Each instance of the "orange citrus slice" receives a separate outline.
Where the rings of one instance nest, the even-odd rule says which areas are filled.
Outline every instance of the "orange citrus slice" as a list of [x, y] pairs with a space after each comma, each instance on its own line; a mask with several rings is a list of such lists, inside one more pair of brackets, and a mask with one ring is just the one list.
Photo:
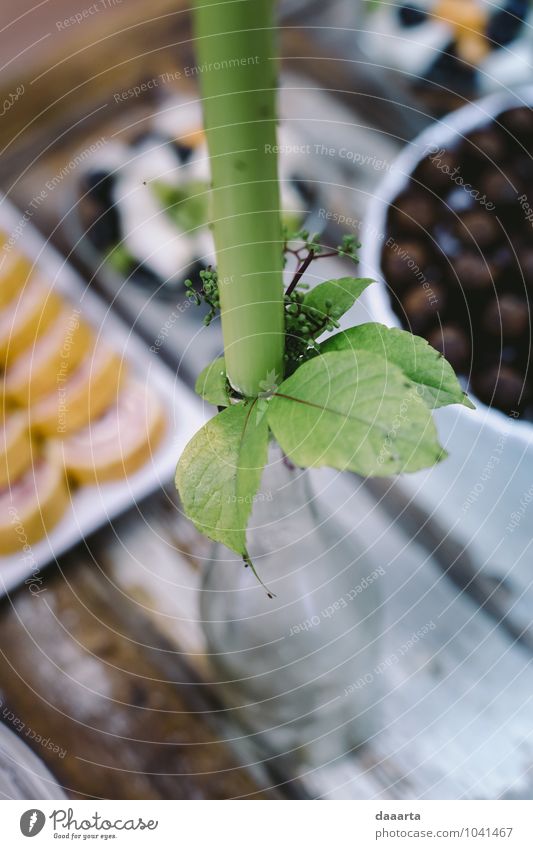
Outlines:
[[0, 554], [8, 554], [21, 550], [30, 552], [30, 547], [48, 533], [62, 517], [69, 503], [69, 495], [63, 470], [42, 458], [10, 487], [0, 491]]
[[6, 397], [22, 405], [29, 405], [38, 398], [51, 392], [59, 386], [65, 376], [71, 373], [88, 353], [94, 341], [92, 331], [79, 317], [79, 312], [64, 308], [44, 334], [38, 338], [35, 344], [23, 351], [8, 367], [4, 383], [4, 390]]
[[122, 389], [116, 401], [100, 418], [63, 440], [56, 440], [50, 443], [49, 448], [55, 461], [63, 463], [68, 474], [74, 481], [81, 484], [107, 481], [127, 477], [146, 463], [157, 449], [166, 428], [166, 421], [163, 408], [157, 397], [137, 382], [130, 379]]
[[88, 422], [102, 414], [105, 409], [115, 402], [126, 369], [118, 356], [103, 344], [97, 343], [78, 368], [69, 375], [59, 380], [53, 392], [37, 400], [29, 409], [30, 428], [42, 436], [61, 436], [84, 427]]
[[27, 413], [20, 411], [6, 414], [0, 427], [0, 490], [15, 481], [30, 466], [32, 459], [32, 446], [29, 433]]
[[15, 250], [12, 251], [0, 250], [0, 308], [5, 307], [20, 291], [26, 283], [31, 273], [32, 265], [30, 261], [26, 256]]
[[62, 304], [59, 298], [49, 291], [42, 279], [35, 277], [23, 289], [19, 298], [15, 298], [7, 307], [0, 311], [0, 363], [5, 364], [12, 361], [24, 350], [33, 345], [35, 341], [55, 319], [61, 310]]

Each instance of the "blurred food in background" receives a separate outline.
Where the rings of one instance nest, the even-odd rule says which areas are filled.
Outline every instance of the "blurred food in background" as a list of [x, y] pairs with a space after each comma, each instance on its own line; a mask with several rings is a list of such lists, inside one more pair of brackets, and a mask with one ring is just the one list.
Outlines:
[[63, 439], [56, 439], [50, 443], [50, 454], [66, 471], [71, 480], [79, 484], [101, 483], [130, 475], [151, 458], [151, 452], [158, 446], [166, 427], [166, 417], [159, 399], [138, 382], [129, 378], [117, 396], [116, 403], [105, 410], [102, 416]]
[[[159, 103], [141, 131], [133, 134], [128, 140], [109, 143], [96, 150], [78, 182], [78, 203], [72, 215], [79, 215], [79, 234], [90, 246], [93, 266], [107, 263], [120, 277], [160, 297], [173, 298], [188, 277], [199, 285], [199, 272], [214, 263], [214, 249], [209, 228], [209, 170], [207, 148], [201, 125], [201, 114], [197, 103], [188, 103], [182, 98], [166, 97]], [[279, 135], [280, 149], [288, 153], [280, 158], [282, 201], [285, 224], [290, 232], [299, 229], [308, 212], [309, 192], [297, 171], [297, 157], [289, 155], [298, 149], [298, 139], [288, 126], [281, 125]]]
[[2, 371], [2, 414], [0, 434], [0, 554], [8, 554], [38, 541], [54, 527], [68, 509], [73, 489], [80, 485], [124, 478], [138, 470], [158, 447], [166, 427], [166, 416], [159, 400], [154, 394], [128, 376], [128, 366], [99, 336], [99, 329], [90, 325], [83, 312], [58, 293], [42, 271], [18, 247], [12, 248], [4, 235], [0, 269], [0, 367]]
[[495, 0], [489, 3], [484, 0], [411, 0], [407, 2], [383, 2], [379, 0], [366, 0], [367, 17], [361, 39], [361, 50], [386, 71], [401, 71], [404, 85], [414, 90], [431, 108], [440, 113], [447, 111], [468, 99], [473, 99], [502, 87], [511, 88], [530, 80], [533, 43], [533, 12], [529, 0]]
[[531, 349], [531, 318], [530, 301], [533, 290], [533, 212], [529, 202], [533, 195], [533, 171], [530, 153], [533, 137], [533, 109], [525, 106], [501, 110], [494, 119], [456, 138], [454, 144], [432, 145], [415, 169], [406, 187], [390, 204], [387, 223], [387, 235], [382, 255], [382, 267], [395, 311], [403, 325], [424, 336], [462, 374], [477, 398], [508, 413], [515, 410], [533, 419], [533, 375], [530, 367]]

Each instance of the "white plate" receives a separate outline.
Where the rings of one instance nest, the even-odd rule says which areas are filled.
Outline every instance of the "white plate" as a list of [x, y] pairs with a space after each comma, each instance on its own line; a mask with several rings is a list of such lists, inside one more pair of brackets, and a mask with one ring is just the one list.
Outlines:
[[207, 418], [203, 404], [138, 338], [87, 285], [60, 254], [48, 244], [27, 218], [4, 196], [0, 196], [0, 230], [8, 235], [20, 232], [15, 245], [33, 260], [37, 268], [74, 309], [79, 309], [84, 319], [93, 326], [97, 334], [125, 360], [132, 374], [154, 390], [166, 408], [168, 427], [164, 440], [147, 464], [126, 480], [95, 486], [81, 488], [72, 493], [71, 506], [61, 521], [46, 538], [31, 546], [31, 550], [0, 558], [0, 596], [25, 581], [82, 539], [171, 480], [180, 454], [187, 442]]

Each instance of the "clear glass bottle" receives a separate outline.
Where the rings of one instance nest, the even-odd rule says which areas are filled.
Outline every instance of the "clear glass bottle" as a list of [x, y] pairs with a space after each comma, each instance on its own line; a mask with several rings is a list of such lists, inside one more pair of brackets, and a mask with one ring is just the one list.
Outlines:
[[375, 669], [379, 661], [380, 603], [379, 583], [385, 569], [370, 562], [350, 527], [344, 524], [325, 496], [314, 490], [309, 471], [293, 468], [276, 445], [272, 445], [260, 488], [254, 502], [248, 533], [248, 549], [257, 573], [273, 596], [269, 598], [265, 589], [232, 553], [218, 545], [206, 570], [201, 597], [201, 614], [215, 679], [224, 704], [231, 709], [232, 717], [265, 753], [288, 756], [295, 760], [321, 765], [364, 742], [374, 731], [378, 697]]

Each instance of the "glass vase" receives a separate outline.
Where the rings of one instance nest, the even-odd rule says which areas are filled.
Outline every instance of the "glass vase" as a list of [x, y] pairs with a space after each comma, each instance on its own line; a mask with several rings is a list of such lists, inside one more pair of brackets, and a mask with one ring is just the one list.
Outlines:
[[370, 562], [350, 526], [328, 502], [327, 492], [319, 492], [310, 472], [293, 467], [276, 444], [272, 444], [260, 488], [254, 500], [248, 532], [248, 550], [258, 577], [231, 552], [218, 545], [206, 568], [201, 595], [201, 612], [213, 675], [222, 701], [236, 722], [262, 752], [320, 766], [363, 743], [373, 732], [379, 699], [374, 671], [379, 660], [380, 612], [380, 580], [385, 571], [381, 565]]

